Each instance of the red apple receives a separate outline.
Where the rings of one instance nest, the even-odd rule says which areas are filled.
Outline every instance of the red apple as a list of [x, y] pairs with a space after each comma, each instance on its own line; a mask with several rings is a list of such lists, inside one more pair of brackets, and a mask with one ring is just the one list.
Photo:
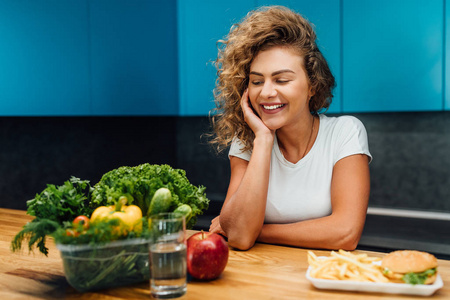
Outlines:
[[193, 278], [200, 280], [210, 280], [218, 278], [224, 270], [227, 264], [229, 251], [227, 242], [225, 240], [221, 235], [215, 233], [205, 232], [202, 231], [191, 236], [187, 241], [187, 267], [190, 274]]

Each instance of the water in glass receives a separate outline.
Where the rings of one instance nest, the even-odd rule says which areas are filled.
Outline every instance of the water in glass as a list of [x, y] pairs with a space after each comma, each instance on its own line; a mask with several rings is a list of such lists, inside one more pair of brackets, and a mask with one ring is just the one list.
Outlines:
[[179, 243], [174, 241], [167, 243], [157, 243], [150, 246], [151, 277], [150, 284], [152, 295], [157, 298], [170, 298], [182, 296], [186, 291], [186, 247], [184, 243]]

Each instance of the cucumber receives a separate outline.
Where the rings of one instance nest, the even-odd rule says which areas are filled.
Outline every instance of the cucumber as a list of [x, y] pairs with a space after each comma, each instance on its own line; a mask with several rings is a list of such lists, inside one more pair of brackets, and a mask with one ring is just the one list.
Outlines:
[[151, 201], [147, 212], [147, 216], [149, 216], [154, 215], [159, 213], [168, 212], [169, 209], [172, 203], [172, 196], [170, 190], [166, 188], [159, 188], [155, 193]]
[[192, 208], [187, 204], [183, 204], [179, 206], [174, 210], [174, 213], [179, 213], [185, 216], [186, 224], [191, 219], [192, 215]]

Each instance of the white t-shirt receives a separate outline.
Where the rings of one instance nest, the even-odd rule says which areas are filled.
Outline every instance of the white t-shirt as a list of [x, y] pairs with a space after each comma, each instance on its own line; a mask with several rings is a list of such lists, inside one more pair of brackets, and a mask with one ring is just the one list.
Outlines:
[[[366, 154], [372, 161], [372, 157], [369, 151], [367, 134], [364, 125], [356, 118], [351, 116], [329, 117], [321, 114], [318, 134], [313, 146], [304, 158], [294, 164], [285, 159], [279, 149], [276, 136], [274, 142], [271, 157], [270, 173], [265, 218], [265, 223], [290, 223], [327, 216], [331, 214], [331, 195], [330, 191], [333, 168], [336, 162], [345, 157], [355, 154]], [[251, 151], [241, 152], [243, 147], [241, 141], [235, 138], [230, 148], [229, 156], [235, 156], [250, 161]]]

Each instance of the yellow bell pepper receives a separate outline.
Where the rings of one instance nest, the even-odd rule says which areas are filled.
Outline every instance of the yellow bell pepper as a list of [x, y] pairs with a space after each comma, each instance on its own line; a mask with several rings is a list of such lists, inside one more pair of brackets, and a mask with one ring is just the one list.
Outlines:
[[109, 206], [102, 206], [95, 209], [90, 218], [90, 222], [94, 223], [103, 220], [118, 219], [123, 226], [124, 232], [122, 233], [126, 234], [130, 231], [134, 230], [141, 231], [142, 227], [142, 211], [138, 206], [134, 205], [125, 205], [126, 201], [126, 197], [125, 200], [120, 199], [117, 205]]

